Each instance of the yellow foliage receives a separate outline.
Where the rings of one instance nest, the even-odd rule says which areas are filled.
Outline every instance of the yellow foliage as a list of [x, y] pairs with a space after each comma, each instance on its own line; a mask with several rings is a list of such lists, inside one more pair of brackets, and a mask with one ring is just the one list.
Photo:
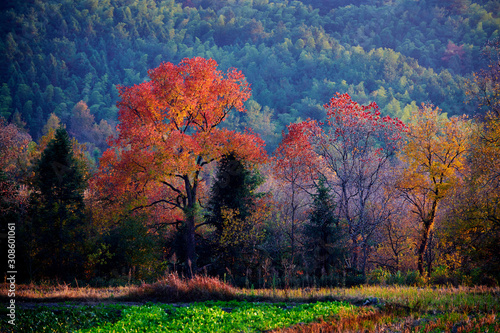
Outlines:
[[418, 114], [414, 115], [414, 122], [409, 125], [409, 133], [406, 145], [400, 154], [400, 158], [406, 165], [398, 186], [408, 191], [419, 192], [423, 195], [429, 196], [434, 200], [439, 200], [444, 197], [450, 188], [459, 180], [461, 171], [465, 168], [466, 155], [470, 142], [471, 126], [465, 117], [455, 117], [448, 119], [441, 114], [441, 110], [430, 105], [423, 105], [419, 110]]
[[409, 125], [408, 139], [400, 154], [400, 158], [404, 165], [396, 185], [408, 203], [412, 206], [412, 210], [421, 226], [417, 249], [418, 255], [418, 266], [420, 273], [424, 275], [424, 254], [427, 248], [438, 210], [438, 205], [442, 199], [450, 195], [450, 191], [462, 182], [462, 175], [465, 170], [467, 153], [470, 146], [471, 126], [465, 117], [455, 117], [448, 119], [441, 114], [441, 110], [430, 105], [423, 105], [414, 116], [414, 122]]

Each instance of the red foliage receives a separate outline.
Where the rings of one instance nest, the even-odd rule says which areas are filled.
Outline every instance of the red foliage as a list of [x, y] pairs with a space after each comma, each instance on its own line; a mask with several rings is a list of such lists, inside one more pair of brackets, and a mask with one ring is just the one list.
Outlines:
[[331, 99], [329, 103], [323, 105], [327, 111], [327, 124], [335, 129], [335, 134], [333, 139], [344, 138], [346, 142], [350, 142], [349, 134], [353, 137], [360, 137], [355, 133], [362, 131], [368, 134], [375, 134], [379, 139], [384, 140], [396, 141], [401, 139], [401, 133], [409, 131], [407, 127], [401, 120], [387, 116], [382, 117], [378, 106], [374, 101], [366, 106], [361, 105], [353, 101], [349, 95], [336, 93], [336, 96]]
[[307, 182], [311, 182], [320, 174], [324, 175], [337, 201], [337, 208], [341, 218], [347, 222], [353, 248], [351, 262], [354, 268], [365, 268], [366, 257], [358, 264], [360, 248], [365, 245], [372, 233], [371, 228], [381, 222], [382, 215], [376, 216], [369, 211], [376, 201], [380, 199], [381, 184], [385, 171], [390, 166], [390, 157], [393, 156], [401, 141], [403, 133], [409, 130], [398, 118], [382, 117], [378, 107], [375, 103], [364, 106], [353, 101], [349, 95], [338, 93], [324, 106], [327, 112], [327, 119], [325, 123], [318, 123], [310, 121], [290, 125], [276, 154], [276, 164], [275, 168], [277, 177], [292, 185], [291, 206], [296, 208], [297, 204], [293, 204], [295, 187], [302, 189]]
[[319, 157], [314, 151], [310, 141], [310, 136], [319, 131], [318, 125], [316, 121], [308, 120], [304, 122], [296, 124], [290, 124], [287, 128], [289, 133], [283, 133], [283, 139], [275, 153], [274, 159], [275, 161], [274, 168], [276, 176], [280, 179], [288, 182], [299, 183], [306, 183], [316, 178], [319, 165]]
[[245, 112], [244, 103], [250, 96], [250, 89], [241, 72], [233, 69], [224, 74], [217, 69], [217, 64], [213, 59], [193, 58], [184, 60], [178, 65], [164, 63], [148, 72], [150, 81], [129, 87], [119, 87], [121, 99], [117, 104], [119, 108], [118, 136], [109, 142], [113, 147], [104, 153], [100, 163], [100, 168], [91, 185], [93, 192], [127, 211], [150, 207], [165, 207], [163, 218], [171, 219], [183, 214], [183, 223], [187, 224], [191, 239], [188, 254], [194, 264], [194, 233], [196, 220], [194, 213], [200, 188], [204, 185], [199, 173], [207, 164], [231, 153], [250, 164], [263, 163], [266, 159], [263, 141], [251, 132], [239, 133], [218, 127], [232, 110]]
[[459, 46], [455, 44], [451, 41], [449, 41], [447, 45], [447, 47], [442, 58], [441, 59], [445, 61], [449, 61], [452, 57], [457, 56], [461, 59], [462, 59], [465, 53], [465, 51], [463, 48], [464, 44]]

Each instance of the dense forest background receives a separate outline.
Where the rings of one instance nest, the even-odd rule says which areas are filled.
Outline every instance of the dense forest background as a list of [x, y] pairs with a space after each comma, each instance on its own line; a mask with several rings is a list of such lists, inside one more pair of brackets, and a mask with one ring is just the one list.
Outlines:
[[[147, 70], [156, 67], [163, 61], [178, 63], [182, 58], [197, 56], [215, 59], [223, 70], [232, 67], [242, 70], [253, 90], [252, 101], [248, 103], [250, 111], [246, 117], [232, 119], [228, 126], [235, 128], [248, 125], [265, 138], [271, 151], [276, 147], [278, 136], [287, 124], [301, 118], [324, 119], [325, 115], [322, 105], [336, 92], [347, 92], [359, 103], [377, 102], [384, 113], [408, 120], [416, 105], [428, 101], [440, 107], [449, 115], [472, 114], [477, 111], [472, 105], [465, 105], [464, 82], [466, 77], [485, 65], [481, 56], [481, 50], [486, 41], [498, 37], [500, 21], [496, 14], [500, 9], [497, 1], [366, 1], [362, 4], [346, 1], [311, 2], [258, 0], [254, 1], [108, 1], [91, 0], [87, 1], [23, 1], [6, 3], [1, 13], [2, 24], [0, 113], [7, 120], [17, 119], [23, 121], [34, 139], [40, 138], [50, 114], [54, 113], [62, 122], [69, 125], [74, 117], [73, 109], [80, 100], [86, 103], [99, 129], [107, 135], [109, 130], [101, 121], [114, 125], [117, 119], [117, 85], [139, 84], [146, 78]], [[74, 133], [80, 141], [99, 141], [85, 137], [75, 129]]]
[[[328, 112], [323, 106], [336, 92], [347, 93], [359, 104], [377, 103], [381, 113], [411, 124], [422, 103], [431, 103], [443, 110], [444, 118], [466, 114], [472, 117], [485, 115], [488, 110], [467, 97], [473, 73], [489, 67], [491, 59], [484, 57], [485, 44], [500, 37], [500, 2], [494, 1], [446, 0], [378, 0], [358, 1], [184, 0], [62, 0], [3, 1], [0, 14], [0, 114], [3, 126], [15, 125], [20, 132], [9, 137], [15, 142], [29, 142], [28, 156], [14, 167], [6, 161], [2, 179], [13, 178], [32, 206], [42, 199], [28, 195], [29, 187], [44, 188], [42, 173], [46, 148], [60, 158], [64, 147], [72, 146], [73, 154], [56, 163], [80, 165], [71, 181], [87, 182], [99, 166], [99, 159], [108, 147], [107, 137], [117, 134], [119, 87], [139, 84], [148, 79], [148, 71], [165, 62], [178, 63], [185, 58], [199, 57], [215, 59], [222, 72], [234, 67], [241, 70], [252, 89], [252, 95], [245, 105], [249, 112], [230, 115], [223, 126], [240, 132], [249, 127], [265, 141], [268, 154], [275, 152], [288, 125], [309, 119], [324, 121]], [[58, 261], [69, 253], [78, 277], [151, 277], [159, 271], [187, 269], [187, 263], [177, 258], [182, 241], [174, 232], [149, 226], [147, 214], [124, 219], [102, 231], [98, 214], [76, 196], [65, 213], [72, 222], [85, 217], [93, 226], [69, 228], [61, 234], [61, 239], [84, 238], [88, 242], [62, 249], [49, 264], [43, 259], [50, 243], [51, 227], [39, 221], [46, 232], [34, 243], [21, 250], [26, 269], [23, 278], [55, 278], [52, 273], [67, 270]], [[290, 226], [277, 223], [288, 213], [282, 208], [266, 210], [267, 219], [277, 224], [265, 226], [251, 242], [264, 255], [238, 260], [228, 254], [228, 247], [218, 254], [219, 263], [210, 263], [213, 239], [202, 233], [197, 240], [201, 262], [218, 274], [228, 274], [238, 283], [256, 281], [265, 286], [273, 271], [287, 283], [297, 272], [339, 283], [339, 276], [351, 276], [352, 285], [366, 279], [365, 268], [333, 273], [303, 266], [310, 259], [304, 254], [314, 241], [314, 230], [305, 228], [296, 246], [303, 252], [302, 259], [294, 258], [294, 220]], [[391, 237], [393, 231], [403, 241], [395, 251], [396, 265], [382, 255], [368, 263], [367, 269], [381, 267], [392, 273], [415, 270], [416, 264], [399, 257], [415, 248], [414, 234], [398, 231], [416, 229], [390, 225], [377, 239]], [[328, 207], [330, 193], [320, 181], [312, 195], [302, 200], [295, 213], [304, 221], [313, 221], [317, 212]], [[447, 269], [459, 266], [444, 238], [435, 238], [426, 256], [427, 263], [438, 262]], [[260, 185], [260, 200], [265, 193], [267, 170], [256, 173], [243, 172], [241, 181], [252, 195]], [[12, 210], [4, 209], [4, 220], [15, 218], [21, 220], [33, 214], [25, 205]], [[33, 219], [21, 232], [27, 239], [35, 232]], [[345, 255], [339, 244], [332, 245], [337, 259]], [[213, 184], [224, 164], [210, 170]], [[334, 228], [328, 232], [342, 240], [344, 230]], [[38, 216], [50, 216], [50, 208], [37, 211]], [[55, 130], [62, 124], [70, 136]], [[468, 277], [478, 267], [467, 266]], [[11, 205], [6, 198], [0, 203], [4, 207]], [[227, 262], [232, 271], [220, 263]]]

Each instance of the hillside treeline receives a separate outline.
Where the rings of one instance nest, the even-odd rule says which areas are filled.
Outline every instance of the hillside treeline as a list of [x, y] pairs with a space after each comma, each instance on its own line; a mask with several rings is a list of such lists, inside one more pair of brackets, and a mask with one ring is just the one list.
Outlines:
[[[96, 124], [104, 131], [117, 120], [117, 85], [140, 84], [146, 77], [147, 71], [165, 61], [175, 63], [186, 57], [198, 56], [215, 59], [223, 69], [233, 67], [241, 69], [253, 87], [253, 96], [249, 104], [251, 111], [247, 117], [236, 117], [227, 126], [234, 128], [252, 127], [267, 140], [269, 152], [276, 148], [278, 139], [275, 133], [280, 133], [288, 123], [307, 118], [324, 119], [322, 104], [335, 92], [348, 93], [360, 103], [377, 102], [385, 113], [407, 120], [415, 106], [428, 101], [442, 108], [450, 115], [473, 113], [475, 108], [464, 104], [464, 77], [484, 65], [480, 52], [485, 42], [498, 36], [499, 20], [496, 2], [430, 1], [369, 1], [361, 5], [345, 1], [304, 3], [297, 1], [225, 1], [191, 0], [182, 2], [145, 0], [135, 1], [90, 0], [80, 1], [37, 1], [7, 3], [1, 13], [2, 24], [0, 113], [6, 119], [23, 125], [36, 140], [43, 136], [43, 127], [52, 113], [68, 124], [73, 120], [75, 107], [81, 100], [87, 104]], [[96, 156], [103, 152], [92, 140], [73, 133], [81, 141], [90, 142]]]

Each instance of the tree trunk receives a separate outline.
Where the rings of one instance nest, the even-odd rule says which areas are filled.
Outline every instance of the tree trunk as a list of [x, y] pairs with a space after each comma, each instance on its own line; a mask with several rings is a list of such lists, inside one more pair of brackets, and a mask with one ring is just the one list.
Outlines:
[[187, 266], [186, 271], [188, 278], [193, 278], [196, 273], [197, 269], [196, 260], [196, 252], [195, 229], [195, 214], [190, 212], [186, 217], [186, 226], [184, 238], [185, 238], [186, 250], [186, 256], [188, 268]]
[[357, 234], [352, 235], [351, 233], [352, 246], [351, 259], [351, 268], [354, 268], [352, 269], [356, 270], [358, 269], [359, 253], [359, 246], [357, 236]]
[[422, 217], [423, 227], [421, 240], [418, 249], [418, 269], [421, 276], [423, 276], [424, 272], [425, 258], [425, 252], [427, 248], [429, 241], [429, 237], [432, 230], [434, 221], [437, 204], [437, 200], [434, 200], [430, 211], [427, 217]]
[[421, 276], [423, 276], [424, 272], [425, 258], [425, 252], [427, 248], [429, 240], [430, 233], [432, 229], [433, 223], [433, 219], [431, 220], [424, 221], [424, 225], [420, 242], [418, 249], [418, 269]]
[[188, 278], [193, 278], [197, 271], [197, 264], [195, 232], [196, 226], [196, 218], [197, 214], [196, 203], [197, 179], [194, 180], [192, 185], [187, 175], [184, 179], [187, 196], [187, 206], [184, 210], [186, 226], [184, 238], [185, 242], [186, 250], [186, 258], [188, 267], [186, 269]]

